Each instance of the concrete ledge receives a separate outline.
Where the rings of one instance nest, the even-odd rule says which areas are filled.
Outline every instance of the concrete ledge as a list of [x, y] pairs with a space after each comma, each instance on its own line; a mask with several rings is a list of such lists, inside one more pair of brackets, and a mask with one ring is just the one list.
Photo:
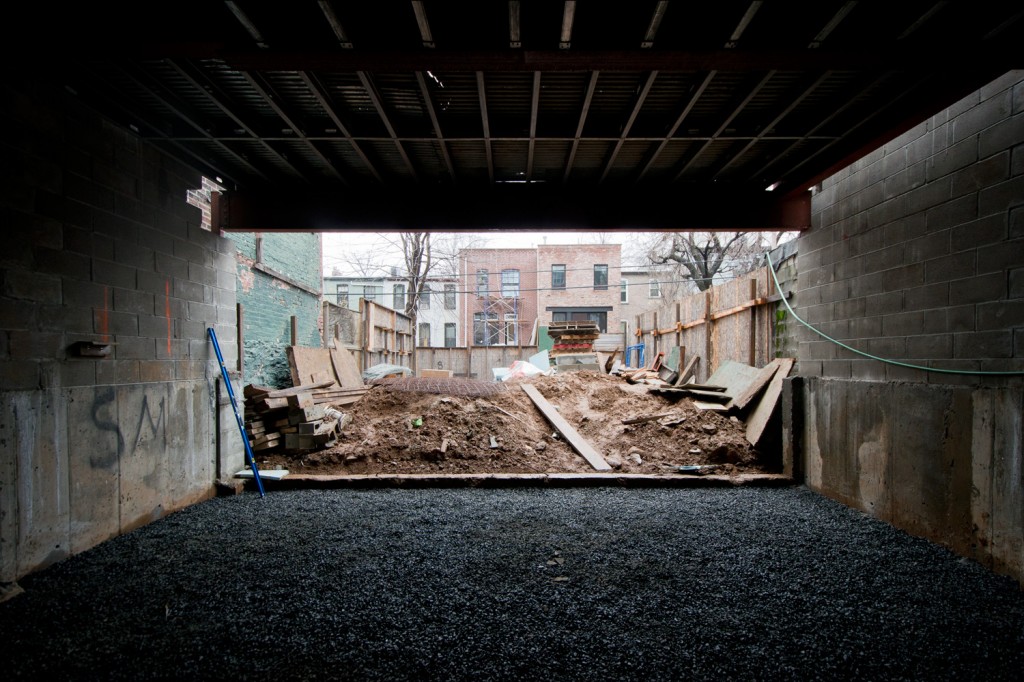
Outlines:
[[[347, 488], [429, 488], [473, 487], [492, 488], [523, 487], [617, 487], [643, 488], [696, 488], [707, 487], [722, 488], [742, 486], [771, 487], [787, 487], [795, 484], [792, 478], [779, 474], [708, 475], [702, 476], [682, 474], [611, 474], [595, 473], [563, 474], [510, 474], [459, 474], [437, 475], [430, 474], [326, 475], [289, 475], [279, 480], [263, 480], [264, 491], [283, 490]], [[252, 490], [256, 488], [252, 481], [246, 481], [246, 488]]]

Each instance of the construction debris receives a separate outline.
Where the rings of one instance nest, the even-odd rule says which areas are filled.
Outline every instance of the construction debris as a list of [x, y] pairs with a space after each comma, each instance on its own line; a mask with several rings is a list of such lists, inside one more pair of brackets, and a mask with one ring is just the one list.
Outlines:
[[276, 390], [250, 385], [243, 388], [246, 433], [253, 451], [261, 453], [279, 448], [295, 452], [314, 450], [336, 445], [337, 436], [350, 419], [336, 407], [354, 404], [367, 392], [368, 388], [350, 389], [332, 388], [334, 381]]
[[[339, 435], [336, 446], [291, 454], [280, 449], [256, 454], [261, 467], [289, 469], [293, 474], [380, 475], [400, 474], [583, 473], [605, 472], [662, 474], [684, 465], [719, 465], [723, 474], [778, 471], [776, 464], [746, 441], [746, 424], [718, 413], [697, 410], [690, 398], [673, 402], [651, 391], [652, 385], [626, 383], [621, 377], [590, 371], [577, 371], [506, 382], [408, 377], [378, 383], [362, 399], [345, 410], [353, 420]], [[589, 446], [609, 468], [597, 469], [579, 452]], [[521, 387], [532, 387], [551, 408], [546, 415]], [[560, 417], [569, 428], [551, 430]], [[410, 425], [413, 418], [423, 419], [420, 428]]]
[[548, 336], [552, 338], [554, 342], [551, 356], [563, 353], [592, 353], [594, 343], [600, 336], [600, 328], [597, 322], [591, 321], [569, 321], [567, 322], [552, 322], [548, 328]]

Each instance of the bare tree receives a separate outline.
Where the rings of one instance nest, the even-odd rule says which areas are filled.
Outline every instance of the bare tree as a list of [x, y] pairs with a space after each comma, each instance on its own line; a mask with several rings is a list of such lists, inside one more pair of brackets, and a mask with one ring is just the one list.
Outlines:
[[404, 270], [402, 274], [406, 282], [408, 294], [404, 312], [412, 318], [415, 325], [422, 295], [426, 292], [429, 279], [436, 277], [456, 277], [458, 273], [458, 254], [461, 249], [473, 246], [478, 240], [471, 236], [458, 233], [403, 232], [395, 234], [385, 234], [379, 235], [381, 239], [400, 255]]
[[659, 235], [648, 246], [647, 257], [652, 264], [677, 264], [675, 277], [691, 281], [699, 292], [712, 287], [716, 276], [735, 276], [752, 271], [763, 264], [763, 255], [765, 251], [778, 245], [790, 232], [673, 232]]

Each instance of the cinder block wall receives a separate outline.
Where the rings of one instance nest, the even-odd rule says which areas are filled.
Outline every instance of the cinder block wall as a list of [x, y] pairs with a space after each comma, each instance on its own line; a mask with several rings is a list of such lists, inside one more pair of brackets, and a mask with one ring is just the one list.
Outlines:
[[[822, 331], [861, 351], [910, 364], [991, 372], [1024, 370], [1024, 71], [1011, 72], [825, 181], [812, 201], [813, 228], [798, 240], [798, 314]], [[806, 330], [799, 331], [799, 358], [806, 412], [804, 465], [809, 486], [1024, 581], [1024, 466], [1022, 462], [1024, 387], [1023, 377], [947, 374], [911, 369], [857, 356]]]
[[[233, 233], [228, 236], [235, 242], [238, 282], [237, 300], [243, 309], [243, 382], [279, 388], [291, 386], [292, 382], [285, 348], [291, 344], [291, 317], [296, 316], [297, 345], [319, 347], [323, 345], [323, 324], [321, 302], [321, 288], [322, 236], [318, 233]], [[262, 242], [257, 262], [256, 239]]]
[[[0, 582], [7, 582], [213, 494], [219, 469], [242, 468], [241, 445], [218, 461], [218, 369], [206, 334], [214, 325], [230, 367], [235, 363], [235, 244], [200, 228], [200, 210], [185, 203], [187, 189], [200, 187], [200, 176], [127, 131], [97, 117], [68, 93], [39, 84], [7, 81], [0, 86], [0, 219], [5, 246], [0, 251]], [[108, 357], [82, 359], [71, 350], [75, 342], [111, 343]]]

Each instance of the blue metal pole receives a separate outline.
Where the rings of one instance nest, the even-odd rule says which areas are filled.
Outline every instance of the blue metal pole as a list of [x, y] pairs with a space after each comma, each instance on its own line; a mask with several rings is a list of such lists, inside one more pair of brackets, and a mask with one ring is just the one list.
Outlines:
[[247, 462], [252, 471], [260, 496], [265, 497], [264, 488], [244, 426], [243, 420], [238, 408], [233, 390], [214, 329], [208, 327], [208, 334], [212, 342], [221, 371], [222, 375], [233, 409], [244, 446]]

